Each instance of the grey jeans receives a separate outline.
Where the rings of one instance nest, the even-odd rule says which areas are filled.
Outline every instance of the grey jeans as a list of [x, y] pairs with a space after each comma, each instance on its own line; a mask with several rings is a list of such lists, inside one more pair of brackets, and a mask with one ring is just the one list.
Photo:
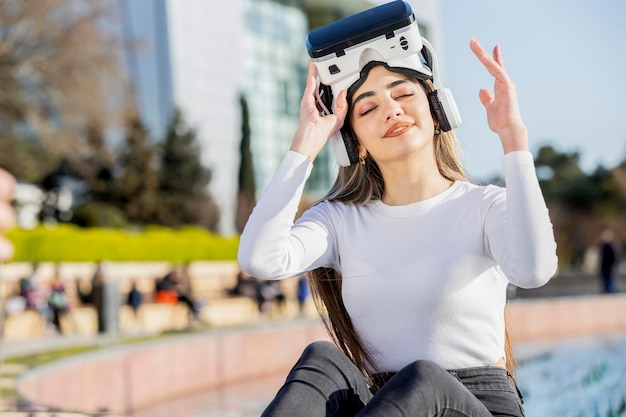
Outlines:
[[284, 384], [261, 416], [266, 417], [309, 417], [322, 416], [361, 417], [374, 416], [397, 417], [443, 416], [450, 417], [489, 417], [493, 416], [524, 417], [520, 395], [511, 382], [507, 370], [499, 367], [483, 367], [446, 370], [430, 361], [418, 360], [392, 375], [387, 375], [386, 382], [376, 394], [372, 393], [363, 375], [349, 359], [331, 342], [314, 342], [308, 346], [289, 374]]

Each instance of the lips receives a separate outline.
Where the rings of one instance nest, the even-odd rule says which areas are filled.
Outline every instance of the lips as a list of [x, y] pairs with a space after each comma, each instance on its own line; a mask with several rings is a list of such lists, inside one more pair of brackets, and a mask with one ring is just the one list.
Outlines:
[[405, 122], [401, 122], [393, 125], [386, 131], [384, 137], [387, 138], [399, 136], [403, 134], [413, 127], [415, 125], [412, 123]]

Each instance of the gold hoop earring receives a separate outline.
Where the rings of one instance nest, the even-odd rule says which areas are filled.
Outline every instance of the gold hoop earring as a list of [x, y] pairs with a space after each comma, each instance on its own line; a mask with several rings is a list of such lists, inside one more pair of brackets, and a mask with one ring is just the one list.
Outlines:
[[366, 157], [364, 157], [361, 155], [359, 155], [359, 161], [360, 165], [364, 166], [366, 162]]

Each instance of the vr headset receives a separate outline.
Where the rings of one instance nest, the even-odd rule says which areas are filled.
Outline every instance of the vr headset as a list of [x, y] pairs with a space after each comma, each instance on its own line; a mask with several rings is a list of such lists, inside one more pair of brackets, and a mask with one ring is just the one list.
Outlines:
[[[336, 97], [341, 90], [346, 89], [359, 80], [361, 71], [366, 64], [372, 61], [381, 61], [391, 68], [399, 68], [407, 70], [418, 78], [432, 80], [436, 90], [428, 94], [431, 107], [444, 132], [460, 126], [461, 119], [454, 99], [449, 89], [442, 88], [439, 78], [436, 54], [431, 44], [421, 36], [411, 7], [406, 1], [396, 0], [347, 17], [311, 31], [306, 38], [307, 52], [316, 66], [318, 75], [317, 101], [324, 112], [330, 114], [336, 108]], [[331, 148], [339, 166], [350, 166], [358, 161], [358, 154], [349, 128], [343, 128], [330, 139]]]

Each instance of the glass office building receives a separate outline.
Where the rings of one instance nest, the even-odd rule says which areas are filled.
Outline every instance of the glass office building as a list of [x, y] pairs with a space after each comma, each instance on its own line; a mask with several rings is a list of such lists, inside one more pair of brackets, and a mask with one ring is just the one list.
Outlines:
[[[209, 190], [221, 210], [220, 232], [227, 234], [235, 232], [234, 219], [238, 182], [242, 125], [240, 97], [245, 96], [249, 109], [250, 137], [257, 193], [262, 192], [289, 146], [298, 122], [299, 104], [306, 75], [308, 59], [304, 44], [310, 25], [319, 25], [380, 3], [361, 0], [332, 1], [322, 0], [230, 0], [226, 2], [199, 0], [119, 0], [120, 18], [123, 35], [137, 46], [126, 53], [126, 67], [139, 111], [155, 140], [163, 138], [175, 106], [181, 109], [189, 124], [196, 129], [202, 149], [202, 162], [214, 172]], [[310, 200], [318, 197], [328, 190], [336, 174], [336, 164], [326, 148], [318, 159], [307, 187]], [[410, 1], [423, 30], [427, 32], [433, 44], [437, 45], [438, 0]]]

